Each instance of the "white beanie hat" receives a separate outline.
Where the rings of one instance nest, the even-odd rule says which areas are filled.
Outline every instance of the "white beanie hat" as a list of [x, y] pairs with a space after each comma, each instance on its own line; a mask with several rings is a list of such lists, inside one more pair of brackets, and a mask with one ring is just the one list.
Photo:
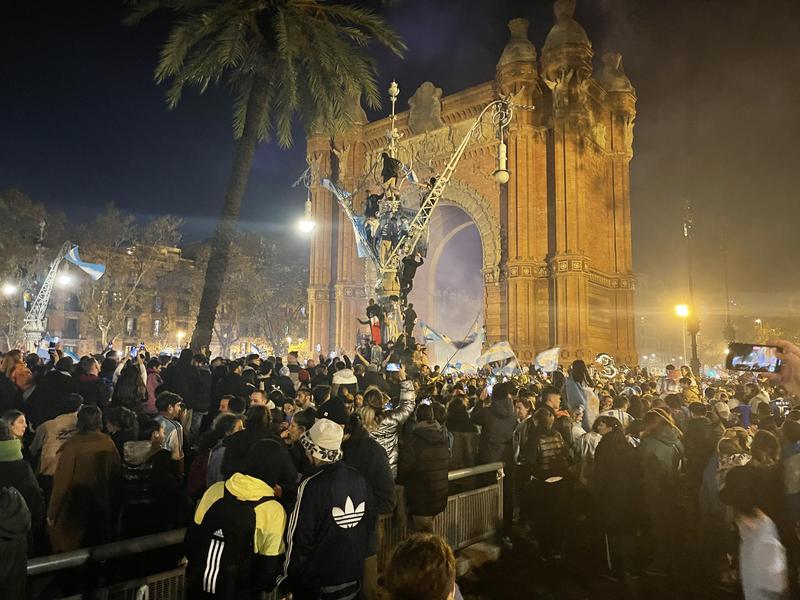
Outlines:
[[357, 384], [358, 382], [357, 378], [354, 373], [352, 369], [342, 369], [334, 373], [332, 380], [332, 385], [346, 385]]
[[321, 418], [316, 420], [314, 424], [299, 440], [301, 446], [314, 457], [321, 461], [330, 463], [341, 460], [342, 456], [341, 445], [343, 437], [343, 428], [333, 421], [325, 418]]

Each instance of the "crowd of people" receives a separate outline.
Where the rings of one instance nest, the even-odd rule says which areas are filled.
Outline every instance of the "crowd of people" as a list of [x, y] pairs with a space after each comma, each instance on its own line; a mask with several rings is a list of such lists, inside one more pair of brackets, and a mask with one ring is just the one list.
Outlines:
[[[68, 551], [113, 540], [187, 527], [184, 549], [188, 597], [248, 597], [278, 588], [280, 598], [338, 600], [379, 597], [381, 587], [395, 599], [439, 600], [458, 597], [451, 549], [433, 533], [435, 520], [461, 482], [448, 482], [448, 471], [495, 461], [505, 465], [502, 540], [508, 547], [529, 540], [536, 560], [559, 562], [589, 546], [597, 571], [632, 590], [640, 576], [676, 575], [689, 555], [711, 580], [742, 587], [746, 598], [782, 598], [796, 592], [800, 541], [800, 411], [791, 403], [800, 396], [800, 349], [782, 341], [784, 369], [764, 380], [751, 373], [722, 380], [700, 379], [687, 367], [668, 366], [662, 377], [637, 368], [607, 379], [579, 360], [550, 374], [526, 368], [516, 376], [446, 373], [427, 365], [418, 347], [360, 348], [352, 360], [347, 356], [302, 360], [296, 355], [225, 360], [183, 350], [178, 357], [149, 355], [146, 351], [83, 356], [77, 364], [54, 348], [48, 361], [13, 350], [2, 356], [0, 382], [0, 587], [12, 598], [25, 597], [25, 563], [30, 556]], [[397, 547], [382, 577], [378, 574], [379, 516], [402, 512], [415, 535]]]

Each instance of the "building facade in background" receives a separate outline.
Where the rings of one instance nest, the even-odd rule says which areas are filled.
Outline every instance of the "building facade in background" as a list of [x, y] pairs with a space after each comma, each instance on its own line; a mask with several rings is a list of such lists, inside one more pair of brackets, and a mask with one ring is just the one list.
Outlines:
[[[563, 362], [591, 358], [598, 352], [608, 352], [625, 364], [636, 364], [629, 177], [636, 98], [635, 91], [623, 70], [619, 53], [606, 52], [598, 62], [586, 32], [574, 19], [574, 0], [557, 0], [554, 24], [539, 55], [528, 37], [528, 21], [518, 18], [509, 23], [511, 36], [499, 60], [493, 80], [446, 97], [430, 81], [420, 85], [409, 102], [410, 110], [398, 115], [396, 125], [402, 135], [398, 157], [414, 167], [421, 181], [441, 171], [482, 108], [500, 95], [516, 94], [515, 102], [533, 109], [517, 109], [507, 132], [509, 183], [502, 186], [494, 182], [498, 142], [490, 124], [466, 151], [441, 201], [466, 211], [478, 229], [482, 245], [483, 317], [487, 343], [509, 341], [522, 361], [545, 349], [559, 345]], [[355, 343], [370, 291], [365, 284], [365, 262], [358, 258], [352, 227], [330, 193], [318, 184], [324, 176], [336, 180], [347, 190], [359, 189], [385, 147], [389, 119], [368, 123], [359, 106], [360, 124], [333, 139], [315, 134], [307, 140], [307, 158], [318, 174], [311, 189], [314, 219], [320, 224], [312, 241], [308, 294], [309, 312], [308, 337], [312, 351], [350, 350]], [[366, 192], [353, 199], [356, 210], [363, 210]], [[438, 266], [426, 263], [416, 276]]]

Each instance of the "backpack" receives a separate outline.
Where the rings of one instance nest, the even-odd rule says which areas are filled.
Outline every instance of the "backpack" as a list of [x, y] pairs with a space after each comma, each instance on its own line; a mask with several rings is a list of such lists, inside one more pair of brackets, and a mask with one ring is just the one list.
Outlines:
[[184, 543], [188, 563], [186, 570], [187, 589], [198, 597], [198, 591], [205, 597], [214, 597], [232, 599], [241, 597], [242, 592], [250, 589], [258, 574], [253, 572], [252, 566], [254, 561], [255, 508], [266, 501], [277, 501], [276, 497], [265, 497], [252, 501], [242, 501], [224, 488], [224, 495], [208, 509], [200, 525], [193, 523], [187, 531]]

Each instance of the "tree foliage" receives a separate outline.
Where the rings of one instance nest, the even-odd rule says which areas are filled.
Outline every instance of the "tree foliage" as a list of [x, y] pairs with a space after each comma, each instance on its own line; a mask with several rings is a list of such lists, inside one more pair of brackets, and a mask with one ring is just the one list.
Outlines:
[[124, 331], [126, 316], [140, 314], [151, 302], [160, 269], [168, 268], [169, 258], [167, 249], [176, 246], [180, 240], [180, 220], [171, 216], [160, 216], [148, 222], [139, 222], [134, 216], [123, 212], [110, 203], [94, 220], [79, 229], [78, 233], [82, 256], [86, 260], [106, 265], [106, 274], [95, 282], [83, 282], [79, 287], [78, 298], [84, 313], [84, 322], [98, 332], [102, 346], [113, 340]]
[[374, 40], [400, 57], [405, 49], [404, 43], [379, 15], [355, 4], [326, 2], [319, 0], [242, 0], [227, 2], [208, 0], [134, 0], [126, 22], [133, 25], [161, 8], [174, 13], [175, 23], [161, 51], [154, 77], [157, 83], [169, 83], [166, 97], [169, 107], [177, 106], [186, 87], [193, 87], [203, 93], [209, 86], [224, 83], [230, 87], [235, 97], [233, 119], [236, 138], [242, 135], [254, 80], [260, 77], [269, 82], [258, 132], [261, 141], [274, 135], [281, 146], [292, 144], [291, 124], [296, 114], [307, 124], [331, 133], [353, 117], [352, 105], [363, 95], [369, 107], [379, 107], [380, 94], [377, 88], [375, 62], [364, 50]]

